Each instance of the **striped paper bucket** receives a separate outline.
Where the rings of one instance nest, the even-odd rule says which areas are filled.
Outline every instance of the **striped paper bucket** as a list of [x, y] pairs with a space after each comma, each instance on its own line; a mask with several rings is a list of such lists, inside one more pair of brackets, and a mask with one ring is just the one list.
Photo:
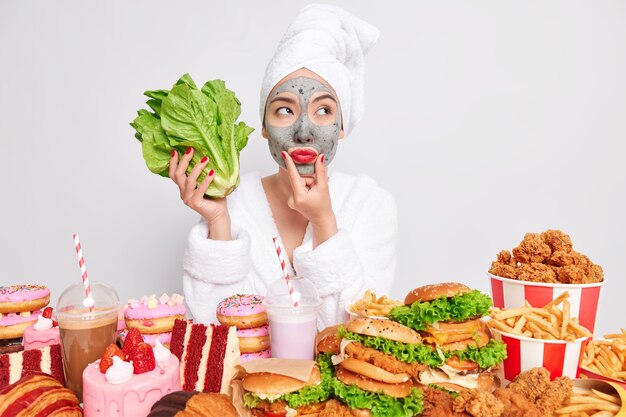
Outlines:
[[601, 290], [606, 281], [589, 284], [556, 284], [531, 282], [499, 277], [488, 273], [491, 283], [492, 295], [494, 306], [500, 308], [514, 308], [523, 307], [525, 299], [534, 307], [542, 307], [566, 291], [568, 292], [571, 309], [571, 317], [578, 317], [579, 323], [593, 333], [595, 326]]
[[507, 356], [498, 372], [500, 379], [509, 383], [520, 373], [536, 367], [545, 367], [550, 373], [551, 380], [563, 376], [567, 376], [571, 378], [577, 378], [579, 374], [579, 367], [582, 357], [582, 353], [587, 342], [591, 338], [583, 337], [571, 342], [556, 340], [549, 340], [535, 339], [503, 332], [492, 328], [491, 330], [495, 339], [506, 343]]

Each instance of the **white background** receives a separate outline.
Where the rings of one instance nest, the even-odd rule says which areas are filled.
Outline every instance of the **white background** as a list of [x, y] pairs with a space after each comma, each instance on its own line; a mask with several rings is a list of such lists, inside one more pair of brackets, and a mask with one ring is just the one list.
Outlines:
[[[412, 287], [443, 280], [462, 281], [490, 293], [485, 273], [498, 250], [515, 247], [526, 232], [558, 228], [571, 234], [576, 248], [604, 267], [608, 281], [600, 309], [600, 333], [626, 326], [626, 233], [624, 183], [626, 176], [626, 1], [492, 1], [335, 2], [381, 29], [380, 41], [368, 57], [366, 115], [351, 137], [342, 142], [332, 168], [354, 174], [366, 172], [394, 194], [398, 202], [400, 227], [397, 278], [392, 295], [402, 297]], [[71, 233], [80, 232], [91, 278], [113, 284], [122, 299], [153, 293], [181, 291], [181, 259], [188, 231], [198, 216], [182, 204], [174, 184], [147, 171], [129, 123], [145, 101], [143, 90], [168, 87], [182, 74], [189, 71], [198, 83], [222, 77], [243, 102], [243, 120], [257, 128], [242, 155], [242, 170], [271, 174], [276, 168], [259, 133], [258, 94], [265, 67], [292, 16], [307, 2], [301, 1], [6, 1], [0, 1], [0, 284], [39, 282], [51, 286], [54, 303], [64, 287], [80, 279]]]

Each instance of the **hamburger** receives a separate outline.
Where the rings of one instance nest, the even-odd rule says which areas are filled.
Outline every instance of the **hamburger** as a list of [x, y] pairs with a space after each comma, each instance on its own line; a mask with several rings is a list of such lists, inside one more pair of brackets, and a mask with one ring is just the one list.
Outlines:
[[331, 383], [333, 372], [330, 363], [319, 360], [313, 367], [308, 381], [302, 381], [279, 373], [263, 372], [248, 373], [242, 379], [242, 386], [244, 390], [243, 401], [244, 407], [248, 408], [254, 417], [298, 417], [302, 416], [315, 417], [323, 407], [331, 392]]
[[498, 382], [493, 371], [506, 357], [506, 349], [504, 343], [494, 340], [481, 319], [488, 314], [492, 301], [490, 297], [459, 283], [450, 282], [423, 286], [415, 289], [407, 295], [403, 306], [392, 309], [388, 318], [419, 332], [424, 343], [431, 346], [432, 351], [436, 353], [438, 360], [431, 361], [428, 368], [419, 373], [418, 381], [425, 385], [432, 385], [453, 391], [459, 391], [464, 388], [493, 390]]
[[[431, 348], [421, 343], [421, 337], [418, 332], [394, 321], [362, 317], [355, 317], [339, 327], [337, 335], [340, 340], [339, 351], [330, 357], [332, 364], [336, 366], [333, 390], [336, 397], [350, 408], [359, 410], [358, 415], [371, 415], [375, 417], [408, 417], [421, 414], [423, 408], [421, 390], [414, 387], [414, 379], [425, 366], [421, 361], [429, 359], [432, 354]], [[326, 338], [320, 341], [319, 350], [323, 352], [337, 345]]]

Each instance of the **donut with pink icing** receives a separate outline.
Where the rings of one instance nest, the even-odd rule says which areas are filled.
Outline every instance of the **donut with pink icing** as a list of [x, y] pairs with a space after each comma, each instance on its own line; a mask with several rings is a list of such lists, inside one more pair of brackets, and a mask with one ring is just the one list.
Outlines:
[[242, 353], [240, 357], [241, 364], [242, 363], [243, 363], [251, 361], [258, 359], [271, 358], [271, 349], [267, 349], [262, 351], [253, 353]]
[[171, 332], [176, 319], [185, 320], [186, 308], [183, 302], [185, 297], [173, 293], [171, 297], [164, 293], [158, 300], [154, 294], [148, 297], [145, 296], [138, 300], [134, 299], [129, 300], [124, 313], [125, 322], [128, 329], [137, 328], [142, 334], [155, 334]]
[[[169, 349], [170, 344], [171, 340], [172, 334], [171, 332], [164, 332], [166, 333], [150, 334], [142, 334], [142, 339], [143, 337], [144, 342], [154, 347], [157, 340], [167, 348]], [[123, 343], [128, 332], [126, 329], [120, 333], [120, 337], [123, 345]]]
[[255, 353], [269, 348], [270, 344], [269, 329], [267, 324], [263, 326], [249, 329], [241, 329], [236, 332], [239, 340], [240, 353]]
[[0, 313], [0, 339], [14, 339], [23, 337], [24, 332], [27, 327], [31, 326], [37, 321], [38, 317], [41, 313], [39, 310], [34, 312], [8, 313]]
[[50, 292], [47, 287], [38, 285], [12, 285], [10, 286], [0, 286], [0, 313], [9, 313], [32, 312], [43, 308], [48, 305], [50, 298]]
[[249, 329], [266, 325], [268, 322], [267, 314], [263, 303], [264, 297], [256, 294], [236, 294], [226, 298], [219, 303], [217, 307], [216, 313], [218, 321], [224, 325], [236, 327], [238, 329]]

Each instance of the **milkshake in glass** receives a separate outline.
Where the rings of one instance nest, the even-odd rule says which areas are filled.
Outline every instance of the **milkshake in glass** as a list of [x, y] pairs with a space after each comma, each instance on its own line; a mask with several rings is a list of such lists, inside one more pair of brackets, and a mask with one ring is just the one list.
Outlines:
[[[313, 284], [307, 279], [300, 277], [292, 277], [291, 282], [294, 294], [289, 294], [289, 288], [284, 278], [274, 281], [269, 287], [264, 302], [268, 317], [269, 323], [272, 357], [277, 358], [303, 359], [314, 360], [315, 339], [317, 332], [317, 318], [322, 302]], [[293, 306], [296, 301], [298, 306]]]

